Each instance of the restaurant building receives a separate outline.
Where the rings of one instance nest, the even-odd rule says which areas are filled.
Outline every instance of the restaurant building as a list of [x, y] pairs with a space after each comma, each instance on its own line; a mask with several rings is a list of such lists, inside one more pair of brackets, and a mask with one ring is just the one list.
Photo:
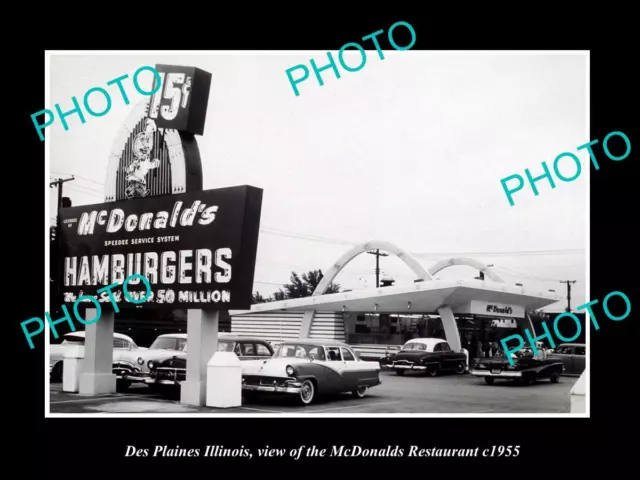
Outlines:
[[[361, 357], [379, 358], [387, 348], [396, 348], [412, 338], [434, 337], [447, 339], [453, 350], [467, 349], [471, 358], [493, 354], [499, 346], [499, 339], [515, 334], [523, 335], [526, 328], [540, 334], [534, 327], [529, 313], [560, 301], [560, 297], [507, 284], [495, 271], [474, 259], [466, 258], [452, 258], [441, 261], [425, 269], [406, 252], [387, 242], [369, 242], [356, 246], [347, 252], [330, 267], [312, 296], [253, 305], [249, 311], [230, 311], [231, 332], [239, 335], [256, 336], [275, 342], [291, 339], [310, 338], [342, 341], [352, 345]], [[413, 271], [416, 277], [413, 284], [381, 287], [373, 289], [324, 294], [327, 288], [342, 269], [356, 256], [372, 249], [378, 249], [397, 256]], [[440, 270], [455, 265], [466, 265], [478, 269], [485, 280], [438, 280], [433, 278]]]

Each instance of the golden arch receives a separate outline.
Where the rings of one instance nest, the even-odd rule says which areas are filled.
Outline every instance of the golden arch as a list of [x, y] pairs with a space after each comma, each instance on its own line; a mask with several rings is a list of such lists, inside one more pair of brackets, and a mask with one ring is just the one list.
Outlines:
[[333, 280], [347, 264], [357, 256], [370, 250], [381, 250], [394, 255], [402, 261], [414, 272], [418, 279], [425, 280], [433, 280], [428, 271], [406, 252], [390, 242], [380, 241], [370, 241], [355, 246], [340, 257], [330, 268], [324, 275], [321, 281], [313, 292], [312, 296], [316, 296], [324, 294]]
[[437, 262], [428, 269], [431, 275], [435, 275], [443, 269], [453, 266], [461, 265], [473, 267], [486, 275], [491, 280], [498, 283], [506, 283], [499, 274], [481, 262], [472, 258], [462, 257], [454, 257], [446, 259]]

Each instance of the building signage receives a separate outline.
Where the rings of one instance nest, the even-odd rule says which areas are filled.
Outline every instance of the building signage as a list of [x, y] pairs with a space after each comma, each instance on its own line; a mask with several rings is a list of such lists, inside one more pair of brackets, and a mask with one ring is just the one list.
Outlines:
[[517, 322], [513, 319], [508, 319], [504, 318], [506, 319], [495, 319], [491, 321], [491, 327], [502, 328], [518, 328]]
[[485, 316], [496, 317], [524, 318], [525, 314], [524, 307], [519, 305], [505, 304], [475, 300], [471, 300], [468, 309], [468, 313]]
[[[131, 274], [141, 274], [149, 280], [152, 292], [143, 305], [167, 309], [188, 308], [220, 310], [250, 309], [263, 190], [254, 187], [241, 186], [180, 194], [120, 201], [61, 209], [60, 216], [61, 224], [62, 290], [63, 302], [68, 305], [83, 295], [96, 295], [97, 290], [114, 283], [121, 283]], [[133, 280], [128, 285], [129, 294], [135, 299], [145, 298], [146, 287], [142, 282]], [[121, 290], [113, 292], [119, 308], [136, 305], [127, 301]], [[109, 292], [104, 291], [96, 297], [105, 309], [111, 307]]]

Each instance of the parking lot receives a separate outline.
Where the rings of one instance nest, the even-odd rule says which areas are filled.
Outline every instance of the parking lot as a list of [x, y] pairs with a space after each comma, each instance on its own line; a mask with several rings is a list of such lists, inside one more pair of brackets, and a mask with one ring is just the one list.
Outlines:
[[505, 382], [498, 382], [490, 386], [481, 379], [468, 375], [446, 375], [430, 377], [409, 373], [401, 378], [392, 372], [384, 371], [380, 374], [382, 384], [369, 390], [365, 398], [356, 399], [347, 394], [325, 398], [321, 397], [312, 405], [305, 407], [298, 405], [294, 399], [263, 399], [258, 402], [246, 403], [242, 407], [223, 409], [187, 406], [180, 403], [178, 398], [167, 398], [152, 392], [145, 386], [134, 386], [127, 392], [94, 397], [84, 397], [74, 394], [63, 392], [61, 383], [51, 383], [50, 413], [92, 414], [99, 413], [169, 413], [290, 414], [325, 413], [345, 414], [356, 413], [387, 414], [428, 413], [453, 414], [467, 413], [478, 414], [523, 413], [570, 413], [570, 389], [578, 378], [563, 376], [557, 385], [543, 380], [531, 386], [526, 386]]

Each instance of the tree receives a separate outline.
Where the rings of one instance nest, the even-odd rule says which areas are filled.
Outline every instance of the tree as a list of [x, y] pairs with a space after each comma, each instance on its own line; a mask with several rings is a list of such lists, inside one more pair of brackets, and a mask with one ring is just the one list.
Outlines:
[[261, 295], [259, 291], [256, 291], [253, 295], [252, 300], [252, 304], [265, 303], [267, 299], [266, 299]]
[[[301, 298], [311, 296], [314, 291], [323, 278], [322, 270], [312, 270], [299, 276], [296, 272], [292, 272], [290, 279], [290, 283], [284, 285], [284, 292], [287, 298]], [[338, 293], [340, 290], [340, 286], [332, 282], [325, 293]]]
[[[253, 303], [264, 303], [294, 298], [301, 298], [311, 296], [322, 279], [323, 275], [321, 270], [312, 270], [300, 275], [296, 272], [292, 272], [290, 278], [290, 282], [284, 285], [270, 297], [263, 297], [259, 292], [255, 292], [253, 296]], [[325, 293], [338, 293], [340, 290], [340, 285], [331, 283]]]

